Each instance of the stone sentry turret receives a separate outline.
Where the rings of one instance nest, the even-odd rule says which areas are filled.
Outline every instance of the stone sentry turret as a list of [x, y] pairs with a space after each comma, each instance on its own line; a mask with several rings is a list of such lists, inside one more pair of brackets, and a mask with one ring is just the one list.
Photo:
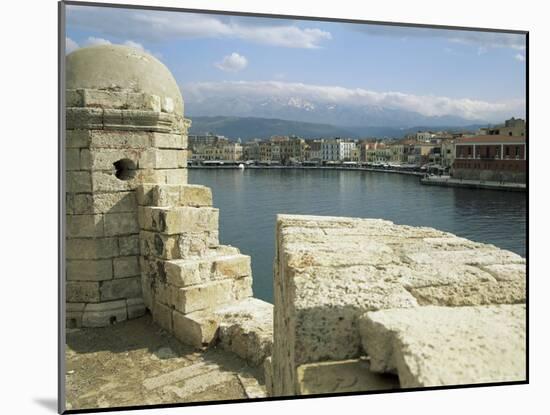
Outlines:
[[137, 49], [114, 45], [102, 45], [77, 50], [66, 57], [66, 278], [67, 326], [102, 326], [144, 314], [139, 263], [139, 228], [135, 190], [141, 183], [182, 184], [187, 183], [186, 156], [188, 122], [183, 116], [183, 100], [175, 80], [167, 68], [155, 58]]
[[208, 316], [211, 321], [216, 307], [229, 305], [252, 296], [250, 258], [234, 247], [220, 246], [218, 236], [218, 210], [212, 207], [211, 190], [203, 186], [187, 185], [187, 130], [190, 122], [183, 117], [184, 104], [177, 83], [167, 68], [154, 57], [140, 50], [116, 45], [103, 45], [77, 50], [67, 56], [66, 109], [66, 198], [66, 284], [67, 326], [72, 327], [99, 327], [141, 316], [149, 307], [156, 322], [186, 342], [199, 346], [212, 340], [217, 331], [217, 325], [209, 336], [187, 334], [194, 328], [185, 314], [199, 311]]

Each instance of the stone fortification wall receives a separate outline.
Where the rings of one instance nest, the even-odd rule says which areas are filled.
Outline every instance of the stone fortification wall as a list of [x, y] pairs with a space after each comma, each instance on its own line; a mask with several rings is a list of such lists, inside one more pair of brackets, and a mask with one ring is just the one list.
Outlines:
[[490, 181], [516, 183], [526, 183], [527, 176], [525, 171], [507, 171], [503, 170], [497, 171], [493, 170], [454, 168], [452, 168], [451, 173], [452, 177], [457, 179]]
[[304, 216], [278, 215], [274, 291], [274, 342], [272, 359], [266, 363], [266, 376], [271, 395], [346, 392], [411, 387], [525, 380], [525, 260], [516, 254], [485, 244], [478, 243], [430, 228], [402, 226], [381, 220]]
[[259, 365], [271, 351], [272, 305], [252, 297], [252, 281], [250, 257], [242, 254], [236, 247], [220, 245], [218, 235], [218, 209], [212, 208], [212, 197], [210, 189], [204, 186], [182, 185], [144, 185], [139, 187], [138, 194], [141, 252], [142, 286], [146, 307], [151, 310], [154, 320], [182, 342], [200, 349], [218, 343], [223, 347], [235, 353], [253, 365]]
[[[183, 119], [183, 100], [168, 70], [154, 58], [132, 48], [110, 45], [80, 49], [67, 56], [66, 125], [66, 284], [67, 326], [99, 327], [142, 315], [144, 311], [141, 283], [138, 212], [135, 188], [143, 183], [163, 184], [170, 183], [185, 184], [187, 180], [187, 131], [190, 121]], [[151, 76], [159, 83], [147, 82]]]

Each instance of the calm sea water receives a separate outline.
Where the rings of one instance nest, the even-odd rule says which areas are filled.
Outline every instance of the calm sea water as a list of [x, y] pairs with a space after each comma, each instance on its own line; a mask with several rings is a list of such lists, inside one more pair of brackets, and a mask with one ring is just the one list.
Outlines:
[[434, 227], [475, 241], [490, 243], [526, 256], [526, 194], [522, 193], [438, 187], [421, 185], [418, 177], [377, 172], [317, 170], [223, 170], [189, 169], [189, 183], [202, 184], [212, 188], [215, 207], [220, 208], [220, 238], [222, 243], [233, 245], [252, 257], [255, 297], [273, 302], [272, 267], [275, 249], [275, 219], [277, 213], [328, 215], [387, 219], [399, 224]]

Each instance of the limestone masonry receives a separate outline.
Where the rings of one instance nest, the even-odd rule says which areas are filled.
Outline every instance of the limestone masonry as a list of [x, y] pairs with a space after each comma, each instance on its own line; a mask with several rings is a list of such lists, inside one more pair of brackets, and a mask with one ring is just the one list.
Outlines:
[[[397, 375], [395, 381], [402, 387], [432, 386], [525, 380], [525, 260], [516, 254], [485, 244], [478, 243], [430, 228], [401, 226], [385, 220], [306, 216], [278, 215], [274, 291], [274, 343], [270, 369], [273, 395], [389, 389], [397, 386], [382, 375]], [[339, 382], [326, 382], [338, 373]]]
[[[187, 130], [191, 122], [183, 117], [184, 102], [175, 81], [166, 67], [149, 54], [129, 47], [104, 45], [80, 49], [67, 56], [66, 161], [66, 320], [67, 327], [103, 327], [142, 316], [149, 310], [155, 323], [183, 343], [202, 351], [216, 345], [265, 374], [260, 380], [270, 396], [385, 390], [398, 388], [525, 380], [525, 291], [526, 279], [525, 260], [517, 254], [430, 228], [403, 226], [384, 220], [308, 216], [278, 215], [274, 272], [274, 306], [252, 296], [251, 258], [232, 246], [219, 244], [219, 210], [212, 206], [212, 193], [208, 187], [187, 184]], [[264, 397], [257, 379], [240, 381], [254, 386], [248, 397]], [[189, 385], [201, 382], [186, 368]], [[183, 386], [176, 393], [183, 399], [192, 392]], [[165, 381], [161, 373], [154, 382]]]

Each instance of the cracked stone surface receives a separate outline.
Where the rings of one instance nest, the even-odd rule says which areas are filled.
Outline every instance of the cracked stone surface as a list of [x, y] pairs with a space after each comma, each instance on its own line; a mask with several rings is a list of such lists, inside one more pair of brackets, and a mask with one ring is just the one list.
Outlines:
[[371, 370], [384, 373], [397, 373], [402, 388], [433, 386], [518, 381], [526, 380], [526, 369], [525, 304], [467, 307], [444, 307], [430, 306], [411, 309], [396, 309], [368, 312], [361, 318], [359, 324], [362, 341], [369, 356]]
[[198, 352], [190, 346], [185, 346], [153, 322], [149, 314], [140, 318], [103, 328], [87, 329], [69, 329], [67, 334], [66, 371], [67, 409], [86, 409], [185, 402], [248, 399], [266, 396], [262, 371], [250, 367], [234, 354], [218, 348]]
[[499, 304], [516, 304], [525, 302], [525, 259], [515, 253], [487, 244], [479, 243], [431, 228], [400, 225], [385, 220], [336, 217], [291, 215], [277, 215], [274, 297], [274, 349], [272, 361], [274, 395], [292, 395], [299, 392], [295, 389], [297, 368], [303, 364], [359, 358], [364, 354], [358, 327], [358, 318], [367, 312], [388, 309], [414, 309], [425, 306], [436, 305], [457, 307]]

